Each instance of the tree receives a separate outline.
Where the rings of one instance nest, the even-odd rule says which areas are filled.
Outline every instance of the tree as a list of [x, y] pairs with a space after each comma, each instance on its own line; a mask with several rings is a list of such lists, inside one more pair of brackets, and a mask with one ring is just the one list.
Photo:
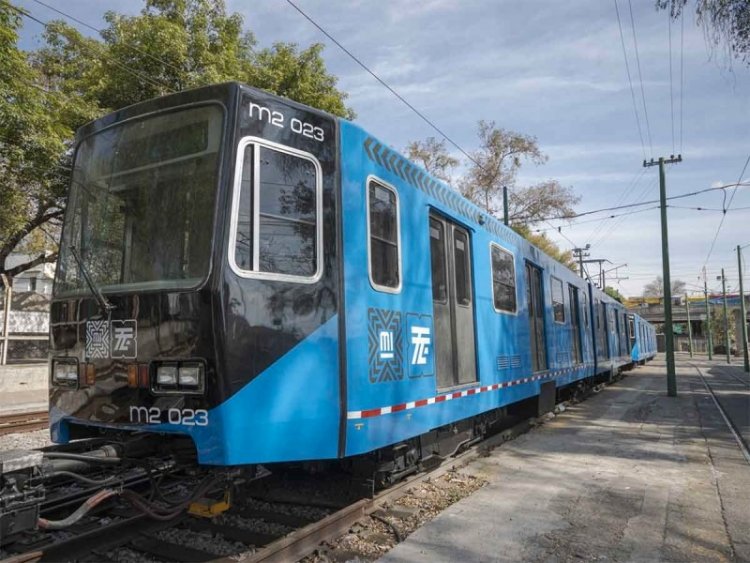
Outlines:
[[620, 303], [624, 303], [625, 297], [615, 288], [609, 286], [605, 286], [605, 293]]
[[18, 12], [4, 4], [0, 4], [0, 202], [0, 272], [11, 277], [41, 263], [55, 259], [55, 252], [46, 252], [46, 248], [34, 248], [39, 253], [27, 262], [9, 269], [5, 269], [5, 261], [12, 251], [36, 230], [61, 219], [63, 199], [67, 183], [69, 165], [66, 161], [66, 141], [73, 133], [59, 118], [60, 115], [68, 115], [76, 103], [43, 88], [40, 74], [29, 64], [25, 55], [17, 47], [20, 18]]
[[472, 154], [473, 161], [467, 162], [468, 171], [459, 184], [462, 194], [476, 204], [492, 214], [498, 215], [502, 214], [502, 191], [504, 186], [509, 189], [508, 203], [510, 223], [514, 225], [526, 225], [551, 216], [563, 218], [574, 214], [573, 206], [581, 199], [573, 193], [571, 188], [561, 186], [556, 180], [550, 180], [529, 187], [516, 186], [516, 178], [519, 170], [524, 162], [530, 162], [538, 165], [546, 162], [548, 157], [539, 150], [536, 138], [497, 127], [495, 122], [481, 120], [478, 125], [478, 133], [480, 148]]
[[[548, 158], [540, 150], [534, 137], [499, 128], [493, 121], [480, 120], [478, 124], [478, 134], [480, 147], [465, 164], [468, 172], [456, 181], [462, 194], [487, 212], [498, 217], [502, 216], [502, 192], [504, 185], [511, 189], [509, 195], [509, 218], [511, 227], [545, 252], [573, 270], [578, 270], [571, 251], [564, 251], [545, 235], [533, 232], [530, 225], [548, 217], [566, 218], [574, 214], [573, 206], [580, 200], [569, 187], [564, 187], [553, 179], [530, 186], [518, 186], [516, 180], [518, 172], [524, 162], [543, 164]], [[409, 158], [423, 165], [427, 171], [439, 178], [450, 182], [452, 171], [460, 163], [446, 151], [444, 141], [439, 142], [432, 137], [422, 141], [413, 141], [406, 147]]]
[[429, 137], [423, 141], [413, 141], [406, 147], [406, 152], [409, 159], [422, 165], [427, 172], [448, 184], [452, 184], [452, 172], [460, 163], [458, 159], [450, 155], [446, 149], [445, 140], [439, 141], [434, 137]]
[[725, 325], [723, 310], [719, 310], [713, 309], [710, 315], [710, 325], [714, 349], [718, 348], [725, 353], [726, 335], [728, 327], [730, 345], [730, 349], [735, 340], [735, 320], [734, 311], [730, 309], [728, 312], [728, 323]]
[[574, 271], [577, 271], [578, 265], [573, 255], [572, 251], [568, 250], [564, 251], [558, 246], [544, 233], [537, 233], [533, 232], [526, 226], [521, 225], [512, 227], [515, 231], [539, 248], [554, 259]]
[[17, 48], [19, 12], [0, 2], [0, 187], [0, 273], [17, 274], [40, 263], [52, 261], [57, 257], [48, 251], [12, 270], [5, 270], [5, 258], [38, 228], [52, 232], [49, 222], [60, 222], [69, 180], [71, 139], [75, 130], [88, 121], [119, 108], [178, 90], [235, 79], [349, 119], [355, 115], [345, 104], [347, 95], [336, 87], [337, 79], [327, 71], [321, 55], [323, 46], [318, 43], [301, 50], [294, 44], [278, 43], [269, 48], [258, 49], [252, 33], [244, 30], [241, 15], [227, 13], [223, 0], [146, 0], [140, 16], [125, 16], [108, 11], [101, 40], [87, 37], [62, 21], [50, 22], [45, 33], [46, 46], [27, 56]]
[[[725, 49], [728, 55], [750, 65], [750, 2], [746, 0], [695, 0], [695, 16], [697, 25], [702, 26], [707, 43], [713, 47]], [[689, 0], [657, 0], [656, 5], [658, 10], [669, 10], [671, 18], [677, 19], [682, 16]]]
[[[644, 286], [643, 293], [645, 297], [664, 297], [664, 284], [661, 276], [657, 276], [655, 279]], [[671, 285], [671, 291], [673, 296], [677, 296], [682, 295], [685, 291], [686, 283], [680, 280], [672, 280]]]
[[503, 186], [512, 188], [515, 184], [517, 174], [524, 160], [539, 164], [546, 162], [547, 157], [538, 149], [536, 138], [497, 127], [494, 121], [479, 120], [477, 132], [481, 147], [472, 153], [472, 160], [468, 164], [468, 171], [460, 183], [460, 189], [463, 195], [490, 213], [495, 214], [502, 211], [501, 199]]

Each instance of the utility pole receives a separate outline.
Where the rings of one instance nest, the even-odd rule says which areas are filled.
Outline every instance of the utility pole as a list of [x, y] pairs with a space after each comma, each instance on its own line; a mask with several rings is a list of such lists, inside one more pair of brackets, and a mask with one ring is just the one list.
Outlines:
[[739, 277], [739, 285], [741, 309], [741, 317], [742, 337], [744, 364], [744, 371], [750, 373], [750, 358], [748, 348], [748, 339], [747, 316], [745, 301], [743, 279], [742, 248], [739, 244], [737, 247], [737, 253]]
[[509, 218], [508, 197], [508, 191], [507, 186], [503, 186], [503, 219], [505, 226], [509, 226]]
[[706, 320], [707, 336], [708, 358], [711, 362], [713, 358], [713, 345], [711, 325], [711, 321], [710, 308], [708, 294], [707, 281], [705, 269], [704, 270], [704, 292], [706, 311]]
[[590, 247], [590, 244], [588, 244], [583, 248], [573, 248], [572, 250], [574, 257], [578, 259], [579, 267], [579, 274], [581, 278], [584, 278], [583, 259], [590, 256], [590, 254], [586, 252]]
[[727, 364], [731, 364], [730, 347], [729, 329], [728, 314], [728, 310], [726, 288], [726, 280], [723, 267], [721, 273], [722, 288], [723, 300], [723, 304], [724, 324], [725, 336], [726, 358]]
[[666, 199], [666, 185], [664, 165], [682, 162], [682, 158], [680, 154], [676, 158], [671, 154], [669, 159], [661, 157], [656, 161], [652, 158], [650, 162], [643, 161], [644, 168], [659, 165], [661, 230], [664, 294], [666, 359], [668, 396], [673, 397], [677, 396], [674, 349], [673, 319], [671, 297], [671, 282], [669, 258], [667, 212]]
[[689, 342], [689, 353], [691, 358], [693, 358], [693, 348], [692, 329], [690, 315], [690, 310], [689, 299], [687, 293], [685, 295], [685, 300], [687, 319], [688, 330]]

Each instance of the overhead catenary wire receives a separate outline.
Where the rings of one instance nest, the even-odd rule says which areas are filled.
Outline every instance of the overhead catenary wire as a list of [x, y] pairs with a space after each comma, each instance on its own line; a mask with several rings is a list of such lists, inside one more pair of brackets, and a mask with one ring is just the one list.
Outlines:
[[484, 168], [474, 157], [441, 129], [431, 120], [409, 102], [399, 93], [335, 38], [325, 29], [291, 0], [286, 0], [288, 4], [292, 7], [329, 39], [362, 68], [426, 123], [440, 135], [463, 154], [464, 156], [481, 169]]
[[[555, 216], [538, 218], [534, 222], [539, 222], [551, 220], [569, 220], [588, 215], [609, 211], [613, 211], [657, 203], [661, 200], [651, 200], [591, 210], [567, 216]], [[718, 186], [715, 186], [667, 197], [667, 200], [681, 199], [698, 195], [740, 186], [745, 187], [750, 186], [750, 182], [735, 184], [735, 183]]]
[[674, 105], [673, 82], [672, 47], [672, 18], [667, 16], [668, 28], [668, 44], [669, 66], [669, 82], [670, 104], [671, 137], [672, 143], [672, 154], [675, 154], [675, 128]]
[[646, 152], [642, 129], [640, 121], [634, 89], [632, 81], [632, 77], [629, 64], [620, 15], [617, 0], [614, 0], [615, 7], [622, 48], [624, 59], [630, 90], [634, 113], [638, 132], [643, 152], [644, 159], [646, 159]]
[[680, 93], [679, 116], [679, 153], [683, 154], [683, 111], [684, 89], [684, 8], [680, 14]]
[[736, 193], [737, 189], [741, 184], [750, 161], [750, 153], [745, 162], [731, 196], [727, 205], [723, 206], [723, 214], [720, 221], [703, 265], [705, 267], [708, 262], [709, 261], [715, 247], [717, 240], [726, 218], [726, 211], [730, 208]]
[[640, 59], [635, 26], [631, 0], [628, 0], [629, 11], [633, 38], [637, 65], [642, 100], [644, 113], [644, 118], [646, 125], [647, 136], [649, 144], [650, 154], [653, 155], [653, 149], [652, 140], [646, 102], [645, 91], [641, 68]]

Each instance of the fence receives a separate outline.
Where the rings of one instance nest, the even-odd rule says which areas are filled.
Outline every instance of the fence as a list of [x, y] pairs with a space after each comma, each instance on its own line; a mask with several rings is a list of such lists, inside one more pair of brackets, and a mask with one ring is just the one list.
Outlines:
[[49, 343], [49, 298], [45, 295], [33, 292], [13, 292], [12, 284], [3, 275], [2, 314], [0, 318], [0, 366], [15, 362], [46, 361]]

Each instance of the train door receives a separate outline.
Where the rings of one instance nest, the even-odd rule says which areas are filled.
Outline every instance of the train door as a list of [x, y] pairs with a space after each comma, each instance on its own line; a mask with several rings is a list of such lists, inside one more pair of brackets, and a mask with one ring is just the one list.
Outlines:
[[527, 290], [527, 300], [529, 313], [530, 333], [530, 344], [532, 360], [532, 370], [535, 372], [547, 370], [547, 362], [544, 321], [544, 306], [542, 276], [542, 271], [528, 262], [525, 263], [525, 278]]
[[634, 315], [627, 315], [628, 322], [627, 323], [628, 329], [629, 343], [629, 347], [631, 354], [636, 344], [636, 337], [637, 337], [635, 325], [635, 319]]
[[438, 215], [430, 214], [429, 220], [433, 302], [435, 333], [435, 350], [438, 388], [447, 388], [477, 381], [476, 372], [474, 317], [472, 287], [470, 240], [468, 231]]
[[571, 340], [573, 355], [573, 362], [576, 364], [582, 364], [582, 349], [580, 319], [579, 292], [577, 287], [569, 284], [569, 300], [571, 312]]
[[615, 339], [616, 345], [615, 350], [615, 357], [618, 357], [622, 355], [621, 342], [621, 335], [620, 316], [616, 310], [612, 310], [613, 314], [615, 331]]

